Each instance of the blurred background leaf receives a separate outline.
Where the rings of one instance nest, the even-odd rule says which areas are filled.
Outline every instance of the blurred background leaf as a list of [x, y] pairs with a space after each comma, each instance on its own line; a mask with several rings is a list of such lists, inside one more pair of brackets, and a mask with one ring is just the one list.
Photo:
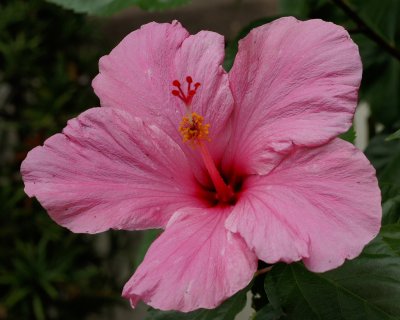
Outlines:
[[82, 13], [103, 15], [112, 14], [120, 11], [124, 9], [137, 4], [137, 0], [48, 0], [48, 1], [59, 5], [66, 9], [70, 9], [78, 13]]
[[164, 10], [172, 8], [186, 4], [190, 2], [190, 0], [138, 0], [138, 4], [142, 9], [152, 11], [160, 10]]
[[77, 236], [56, 225], [43, 211], [36, 201], [28, 198], [24, 193], [19, 172], [20, 165], [28, 150], [43, 143], [45, 139], [63, 127], [68, 119], [75, 116], [88, 107], [98, 103], [90, 87], [91, 78], [96, 74], [100, 44], [95, 31], [84, 16], [74, 14], [39, 0], [13, 0], [0, 3], [0, 184], [0, 226], [0, 319], [82, 319], [92, 314], [102, 314], [106, 308], [120, 303], [120, 283], [113, 274], [110, 261], [114, 253], [109, 252], [106, 260], [96, 252], [97, 237]]
[[187, 3], [191, 0], [46, 0], [59, 5], [66, 9], [70, 9], [78, 13], [85, 13], [93, 15], [110, 15], [118, 12], [124, 9], [134, 6], [138, 6], [142, 9], [152, 11], [159, 10], [163, 10], [173, 8]]
[[395, 139], [400, 139], [400, 129], [398, 130], [397, 131], [386, 138], [386, 141], [397, 140]]

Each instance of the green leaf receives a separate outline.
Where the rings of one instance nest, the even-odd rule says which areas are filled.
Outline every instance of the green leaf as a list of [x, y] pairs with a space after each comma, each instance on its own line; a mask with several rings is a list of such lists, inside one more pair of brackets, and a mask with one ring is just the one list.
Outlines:
[[368, 158], [376, 169], [380, 187], [382, 192], [382, 197], [384, 202], [393, 197], [400, 195], [400, 168], [399, 164], [400, 158], [400, 143], [397, 141], [387, 141], [387, 135], [383, 134], [374, 137], [370, 142], [365, 152]]
[[272, 313], [271, 308], [275, 311], [276, 314], [283, 314], [283, 312], [280, 303], [280, 298], [278, 292], [275, 287], [272, 281], [264, 281], [264, 288], [266, 293], [269, 293], [267, 294], [268, 302], [270, 302], [266, 305], [268, 306], [267, 310], [263, 311], [267, 313]]
[[398, 130], [386, 138], [386, 142], [387, 141], [397, 140], [400, 139], [400, 129]]
[[400, 151], [400, 144], [395, 141], [387, 141], [387, 134], [379, 134], [370, 140], [365, 153], [377, 171], [379, 176], [383, 173], [385, 169], [393, 160]]
[[43, 304], [39, 296], [37, 295], [36, 294], [33, 298], [33, 308], [36, 320], [45, 320], [46, 317], [45, 316], [44, 311]]
[[[284, 319], [309, 320], [318, 319], [331, 320], [389, 320], [400, 319], [400, 225], [390, 225], [383, 228], [380, 233], [364, 250], [358, 258], [347, 262], [340, 268], [324, 273], [313, 273], [309, 271], [300, 263], [296, 263], [289, 265], [276, 265], [267, 275], [265, 280], [267, 296], [278, 295], [279, 305], [271, 304], [276, 310], [282, 309], [285, 314]], [[271, 293], [271, 288], [276, 291]]]
[[374, 0], [346, 0], [346, 2], [363, 20], [367, 25], [388, 42], [394, 44], [397, 30], [400, 28], [400, 20], [398, 19], [400, 16], [400, 2], [397, 0], [382, 0], [378, 1]]
[[344, 133], [339, 136], [340, 138], [353, 144], [354, 144], [356, 136], [356, 133], [354, 129], [354, 125], [353, 127], [352, 125], [348, 131]]
[[111, 14], [119, 11], [125, 8], [136, 4], [136, 0], [46, 0], [59, 5], [67, 9], [70, 9], [78, 13], [97, 14], [97, 15], [106, 14]]
[[[373, 120], [377, 121], [383, 124], [388, 128], [393, 127], [400, 118], [400, 63], [390, 55], [382, 48], [364, 34], [359, 32], [358, 34], [352, 34], [352, 38], [359, 46], [363, 64], [363, 76], [360, 95], [362, 99], [368, 102], [371, 108], [372, 116]], [[357, 0], [345, 1], [352, 7], [368, 26], [387, 42], [394, 46], [394, 43], [399, 41], [400, 33], [400, 3], [396, 0], [371, 1]]]
[[11, 292], [3, 303], [6, 307], [10, 308], [12, 307], [19, 302], [25, 299], [31, 294], [31, 291], [29, 289], [23, 288], [15, 288], [15, 289], [11, 291]]
[[215, 309], [202, 309], [195, 311], [187, 313], [183, 313], [171, 311], [166, 312], [153, 309], [150, 310], [148, 316], [145, 320], [234, 320], [236, 316], [244, 307], [246, 303], [246, 293], [251, 288], [251, 284], [244, 289], [240, 291], [220, 305], [220, 306]]
[[[352, 34], [352, 39], [356, 42], [359, 47], [363, 65], [363, 76], [360, 94], [362, 100], [367, 101], [370, 106], [373, 120], [382, 123], [388, 128], [395, 126], [400, 120], [400, 93], [399, 89], [400, 83], [400, 62], [394, 58], [378, 45], [364, 34]], [[397, 9], [393, 8], [394, 11], [389, 14], [391, 14]], [[370, 3], [374, 1], [367, 1]]]
[[253, 320], [277, 320], [281, 319], [284, 315], [284, 314], [279, 308], [278, 310], [273, 308], [271, 304], [268, 304], [256, 313]]
[[110, 15], [132, 6], [138, 6], [143, 9], [151, 11], [156, 10], [163, 10], [171, 8], [188, 3], [191, 0], [46, 0], [59, 5], [67, 9], [70, 9], [78, 13], [85, 13], [95, 15]]
[[190, 0], [138, 0], [138, 4], [142, 9], [150, 11], [163, 10], [172, 8], [186, 4], [190, 2]]
[[385, 199], [389, 197], [392, 197], [400, 194], [400, 165], [399, 167], [400, 159], [400, 153], [399, 151], [381, 172], [380, 171], [379, 180], [381, 187], [382, 193]]
[[110, 15], [118, 12], [130, 7], [137, 5], [138, 1], [139, 0], [112, 0], [109, 4], [99, 9], [98, 12], [94, 12], [94, 14], [101, 15]]
[[390, 198], [383, 203], [382, 208], [382, 225], [400, 223], [400, 191], [398, 195], [391, 198]]
[[365, 85], [361, 87], [362, 91], [361, 96], [370, 104], [373, 117], [378, 121], [382, 123], [389, 128], [399, 123], [400, 115], [400, 62], [377, 50], [369, 57], [364, 54], [365, 50], [361, 50], [365, 67], [364, 77], [363, 81]]

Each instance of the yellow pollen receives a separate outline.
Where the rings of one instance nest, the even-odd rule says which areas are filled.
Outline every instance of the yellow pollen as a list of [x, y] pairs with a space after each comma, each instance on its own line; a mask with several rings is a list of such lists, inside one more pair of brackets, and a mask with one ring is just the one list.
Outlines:
[[209, 136], [208, 138], [209, 133], [209, 129], [210, 125], [208, 124], [203, 124], [204, 118], [198, 114], [194, 112], [185, 115], [180, 123], [179, 130], [183, 138], [183, 142], [190, 142], [194, 144], [198, 143], [199, 141], [204, 140], [210, 141]]

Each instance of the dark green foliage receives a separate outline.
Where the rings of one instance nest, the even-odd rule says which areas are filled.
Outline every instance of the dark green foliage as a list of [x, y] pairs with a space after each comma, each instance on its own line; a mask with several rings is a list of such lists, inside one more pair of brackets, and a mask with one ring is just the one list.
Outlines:
[[390, 140], [386, 134], [379, 134], [372, 138], [366, 150], [366, 154], [369, 159], [376, 169], [380, 187], [382, 192], [383, 214], [382, 224], [400, 223], [400, 145], [399, 140], [394, 139]]
[[366, 247], [361, 256], [354, 260], [348, 261], [341, 267], [335, 270], [321, 274], [309, 272], [299, 263], [288, 265], [277, 265], [267, 276], [265, 280], [267, 294], [271, 300], [271, 309], [277, 314], [281, 314], [277, 319], [313, 320], [313, 319], [334, 320], [350, 319], [355, 320], [373, 320], [398, 319], [400, 315], [400, 306], [398, 302], [400, 295], [400, 225], [392, 225], [384, 227], [379, 236]]
[[340, 138], [344, 140], [354, 144], [356, 136], [356, 133], [354, 129], [354, 126], [352, 126], [348, 131], [340, 135]]
[[388, 141], [400, 139], [400, 129], [399, 129], [388, 137], [385, 139]]
[[145, 10], [154, 11], [159, 10], [163, 10], [172, 8], [186, 4], [190, 2], [190, 0], [137, 0], [137, 3], [139, 7]]
[[121, 10], [136, 4], [138, 0], [98, 0], [94, 1], [92, 0], [47, 0], [50, 2], [57, 4], [66, 9], [72, 10], [78, 13], [84, 13], [102, 15], [112, 14], [117, 12]]
[[97, 254], [93, 245], [95, 238], [75, 235], [55, 224], [38, 204], [36, 200], [29, 199], [24, 193], [19, 170], [20, 164], [28, 151], [65, 126], [67, 120], [85, 109], [99, 104], [90, 87], [90, 81], [97, 71], [98, 49], [95, 45], [94, 31], [85, 23], [85, 17], [72, 14], [39, 0], [14, 0], [0, 2], [0, 201], [1, 205], [0, 216], [0, 319], [81, 319], [89, 314], [102, 312], [102, 307], [119, 302], [120, 286], [113, 278], [109, 263]]

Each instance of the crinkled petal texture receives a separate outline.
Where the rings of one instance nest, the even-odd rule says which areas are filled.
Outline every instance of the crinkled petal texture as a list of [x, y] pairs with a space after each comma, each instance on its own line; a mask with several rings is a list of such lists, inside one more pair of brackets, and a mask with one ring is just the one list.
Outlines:
[[234, 136], [231, 141], [231, 148], [227, 158], [228, 164], [233, 160], [250, 173], [265, 174], [278, 163], [283, 155], [287, 154], [294, 145], [307, 146], [317, 146], [325, 143], [350, 127], [355, 109], [362, 71], [362, 67], [358, 49], [344, 29], [334, 24], [320, 20], [299, 21], [291, 17], [279, 19], [269, 24], [254, 29], [239, 44], [239, 50], [229, 76], [230, 85], [237, 106], [234, 110], [233, 125]]
[[231, 209], [223, 209], [218, 207], [204, 210], [192, 208], [182, 209], [173, 216], [165, 231], [151, 246], [144, 260], [135, 273], [125, 286], [123, 292], [123, 296], [129, 299], [134, 307], [140, 299], [156, 308], [163, 310], [179, 310], [185, 312], [200, 308], [215, 308], [224, 300], [243, 288], [250, 282], [257, 267], [257, 259], [254, 253], [250, 251], [241, 237], [237, 234], [232, 233], [224, 227], [224, 222]]
[[250, 248], [255, 250], [258, 257], [268, 263], [274, 263], [278, 261], [290, 262], [303, 259], [306, 266], [312, 271], [321, 272], [332, 269], [342, 264], [345, 259], [351, 259], [359, 255], [362, 249], [379, 232], [381, 217], [380, 194], [374, 169], [362, 153], [349, 143], [337, 139], [323, 146], [314, 148], [297, 148], [284, 159], [272, 172], [264, 176], [254, 176], [247, 179], [243, 187], [245, 190], [226, 222], [227, 228], [233, 232], [239, 232], [246, 241]]
[[[182, 143], [182, 138], [178, 131], [179, 124], [187, 110], [181, 100], [171, 94], [173, 89], [172, 82], [178, 79], [182, 84], [182, 89], [186, 92], [186, 85], [185, 80], [188, 75], [192, 77], [193, 81], [202, 83], [192, 102], [192, 110], [204, 117], [204, 122], [210, 124], [211, 152], [215, 158], [220, 158], [226, 143], [229, 133], [226, 124], [230, 116], [233, 106], [233, 98], [229, 88], [228, 77], [221, 65], [224, 57], [224, 37], [214, 32], [202, 31], [195, 35], [191, 35], [175, 20], [172, 24], [149, 23], [125, 37], [113, 50], [110, 54], [101, 58], [99, 66], [100, 72], [93, 82], [93, 87], [101, 102], [102, 106], [122, 109], [151, 123], [155, 123], [180, 144]], [[184, 146], [183, 150], [193, 158], [197, 159], [197, 155], [190, 147]]]
[[146, 125], [142, 120], [133, 117], [123, 111], [105, 108], [93, 108], [82, 114], [77, 118], [69, 121], [62, 134], [57, 134], [48, 139], [43, 146], [37, 147], [30, 152], [20, 167], [28, 196], [36, 196], [39, 201], [57, 223], [75, 232], [83, 232], [92, 233], [104, 231], [110, 228], [127, 230], [164, 227], [173, 213], [181, 207], [202, 205], [195, 197], [196, 185], [185, 157], [181, 149], [167, 134], [156, 127]]

